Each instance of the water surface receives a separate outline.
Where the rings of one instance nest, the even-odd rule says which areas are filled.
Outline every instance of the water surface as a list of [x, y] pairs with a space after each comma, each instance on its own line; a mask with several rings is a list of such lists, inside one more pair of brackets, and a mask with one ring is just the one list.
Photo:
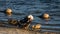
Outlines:
[[[21, 19], [27, 15], [32, 14], [34, 17], [33, 25], [34, 24], [36, 24], [34, 22], [39, 23], [43, 26], [40, 27], [42, 28], [41, 31], [49, 31], [56, 32], [60, 32], [60, 0], [0, 0], [0, 10], [3, 11], [8, 8], [11, 8], [13, 11], [13, 13], [11, 17], [12, 18], [20, 20]], [[39, 16], [44, 13], [48, 13], [51, 17], [51, 19], [47, 21], [43, 19], [36, 17]], [[9, 17], [5, 15], [5, 14], [0, 12], [0, 20], [3, 21], [7, 21], [7, 20]]]

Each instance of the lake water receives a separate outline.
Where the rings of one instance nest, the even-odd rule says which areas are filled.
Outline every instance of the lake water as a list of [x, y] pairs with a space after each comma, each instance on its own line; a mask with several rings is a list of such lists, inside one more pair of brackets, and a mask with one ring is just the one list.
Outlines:
[[[10, 8], [13, 10], [13, 13], [11, 17], [12, 18], [20, 20], [21, 19], [27, 15], [32, 14], [34, 17], [33, 24], [38, 23], [39, 23], [43, 26], [41, 26], [41, 31], [47, 31], [56, 32], [60, 32], [60, 0], [0, 0], [0, 11], [4, 11], [5, 9]], [[44, 13], [48, 13], [51, 17], [51, 19], [47, 21], [36, 16], [39, 16]], [[10, 18], [4, 14], [5, 13], [0, 12], [0, 21], [4, 21], [4, 22], [8, 20], [6, 19]]]

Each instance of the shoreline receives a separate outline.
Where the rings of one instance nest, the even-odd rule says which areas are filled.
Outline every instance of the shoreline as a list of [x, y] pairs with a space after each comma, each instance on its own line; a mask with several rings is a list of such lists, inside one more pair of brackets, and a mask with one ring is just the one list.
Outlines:
[[0, 34], [59, 34], [60, 32], [42, 32], [30, 31], [18, 28], [12, 28], [4, 27], [0, 27]]

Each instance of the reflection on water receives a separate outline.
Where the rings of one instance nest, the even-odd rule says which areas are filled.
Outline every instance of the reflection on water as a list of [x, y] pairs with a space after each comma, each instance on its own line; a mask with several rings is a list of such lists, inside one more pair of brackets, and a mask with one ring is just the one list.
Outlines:
[[[60, 0], [28, 0], [30, 1], [26, 0], [16, 0], [18, 1], [14, 0], [13, 1], [11, 0], [0, 0], [0, 10], [3, 11], [8, 8], [11, 8], [13, 10], [13, 14], [12, 14], [11, 18], [12, 18], [20, 20], [20, 19], [29, 14], [31, 14], [35, 17], [34, 18], [33, 24], [36, 24], [34, 22], [42, 24], [41, 28], [42, 26], [42, 31], [60, 31], [60, 26], [59, 28], [60, 24]], [[47, 21], [43, 19], [36, 17], [39, 16], [44, 13], [49, 13], [51, 18], [51, 19]], [[8, 17], [9, 19], [10, 17], [6, 16], [4, 13], [0, 13], [0, 20], [3, 21], [7, 21]]]

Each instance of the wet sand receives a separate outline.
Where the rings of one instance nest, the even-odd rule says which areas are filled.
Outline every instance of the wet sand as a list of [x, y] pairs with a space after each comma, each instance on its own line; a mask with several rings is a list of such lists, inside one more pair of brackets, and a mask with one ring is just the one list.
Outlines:
[[12, 28], [4, 27], [0, 27], [0, 34], [60, 34], [59, 32], [38, 32], [25, 30], [18, 28]]

